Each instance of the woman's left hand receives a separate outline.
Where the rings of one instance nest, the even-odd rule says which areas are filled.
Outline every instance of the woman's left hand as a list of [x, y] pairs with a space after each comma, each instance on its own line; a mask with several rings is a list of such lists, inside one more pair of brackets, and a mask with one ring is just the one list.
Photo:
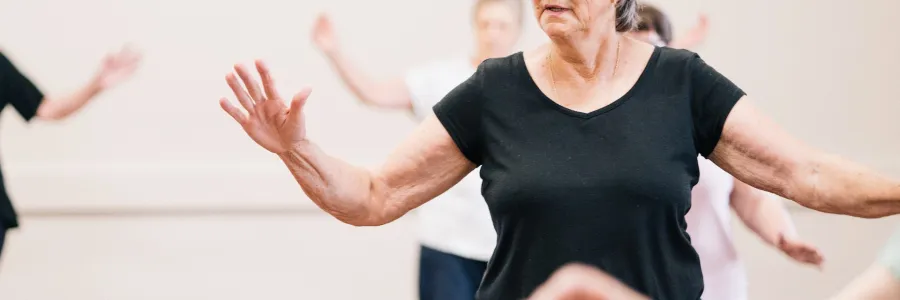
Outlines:
[[781, 235], [776, 246], [784, 253], [796, 261], [806, 264], [814, 265], [821, 268], [824, 259], [820, 251], [815, 246]]
[[138, 67], [141, 60], [141, 53], [127, 46], [118, 52], [108, 54], [104, 59], [99, 70], [94, 79], [94, 83], [101, 89], [105, 89], [113, 87], [131, 77]]

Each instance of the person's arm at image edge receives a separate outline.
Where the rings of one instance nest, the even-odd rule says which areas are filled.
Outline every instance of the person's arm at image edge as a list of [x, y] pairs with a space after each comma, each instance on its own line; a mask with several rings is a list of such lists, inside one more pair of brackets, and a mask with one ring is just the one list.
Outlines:
[[330, 19], [325, 15], [320, 15], [314, 26], [312, 36], [314, 43], [325, 56], [349, 90], [362, 102], [368, 105], [383, 108], [411, 109], [413, 105], [409, 91], [404, 78], [390, 78], [377, 80], [363, 71], [341, 51]]
[[875, 300], [887, 300], [900, 299], [900, 226], [899, 226], [882, 250], [881, 255], [876, 263], [871, 266], [842, 290], [831, 300], [858, 300], [862, 299], [866, 300], [870, 299]]
[[130, 76], [135, 70], [140, 59], [140, 54], [126, 50], [107, 57], [97, 74], [91, 78], [88, 82], [74, 92], [60, 95], [46, 95], [31, 82], [27, 77], [23, 75], [7, 57], [0, 53], [0, 66], [3, 70], [4, 77], [2, 96], [7, 99], [26, 120], [30, 120], [34, 117], [44, 120], [60, 120], [68, 117], [81, 109], [88, 103], [102, 92]]

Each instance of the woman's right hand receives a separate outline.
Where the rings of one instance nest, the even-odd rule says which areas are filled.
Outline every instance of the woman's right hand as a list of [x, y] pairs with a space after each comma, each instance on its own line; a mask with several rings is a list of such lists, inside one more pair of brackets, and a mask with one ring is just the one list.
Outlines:
[[234, 69], [243, 83], [239, 82], [233, 73], [226, 76], [226, 80], [239, 102], [246, 112], [235, 106], [225, 97], [220, 100], [221, 107], [239, 123], [247, 134], [258, 144], [269, 151], [278, 154], [282, 154], [290, 150], [294, 145], [304, 142], [306, 138], [306, 131], [302, 108], [311, 92], [310, 88], [305, 88], [295, 95], [289, 108], [276, 91], [274, 81], [268, 69], [262, 61], [256, 61], [256, 66], [263, 85], [262, 89], [247, 69], [241, 65], [235, 65]]
[[328, 15], [323, 13], [319, 15], [313, 28], [312, 35], [313, 42], [319, 50], [327, 54], [336, 51], [338, 47], [336, 36], [334, 32], [332, 23]]

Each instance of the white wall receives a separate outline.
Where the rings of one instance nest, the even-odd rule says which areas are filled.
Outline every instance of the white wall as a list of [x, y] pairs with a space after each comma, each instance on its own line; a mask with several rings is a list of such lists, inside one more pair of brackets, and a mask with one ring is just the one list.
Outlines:
[[[413, 220], [406, 219], [386, 227], [361, 229], [344, 226], [315, 210], [277, 160], [253, 144], [217, 106], [218, 97], [230, 95], [223, 79], [233, 63], [267, 58], [285, 95], [307, 84], [315, 88], [308, 109], [310, 135], [328, 152], [360, 165], [376, 165], [415, 124], [403, 113], [371, 110], [355, 103], [307, 39], [314, 16], [322, 10], [332, 13], [346, 50], [366, 69], [385, 76], [401, 74], [407, 68], [431, 59], [459, 55], [469, 49], [469, 1], [328, 1], [76, 0], [0, 0], [0, 47], [47, 92], [66, 92], [86, 80], [104, 52], [130, 41], [145, 52], [144, 65], [133, 80], [102, 97], [79, 115], [65, 122], [24, 124], [10, 108], [2, 116], [0, 146], [7, 183], [22, 215], [23, 229], [13, 232], [2, 261], [1, 299], [194, 299], [198, 297], [224, 299], [413, 299], [416, 249]], [[899, 176], [900, 127], [890, 118], [900, 107], [894, 84], [900, 63], [900, 35], [890, 32], [900, 1], [870, 0], [861, 5], [839, 0], [743, 1], [653, 0], [671, 14], [677, 29], [686, 29], [700, 10], [710, 13], [714, 25], [709, 42], [696, 51], [749, 92], [763, 110], [804, 141]], [[825, 249], [829, 262], [822, 274], [794, 266], [740, 229], [738, 242], [750, 268], [754, 299], [819, 299], [867, 265], [897, 219], [861, 220], [795, 211], [800, 231]], [[522, 48], [529, 48], [545, 40], [529, 13]], [[196, 216], [185, 212], [219, 211], [217, 215]]]

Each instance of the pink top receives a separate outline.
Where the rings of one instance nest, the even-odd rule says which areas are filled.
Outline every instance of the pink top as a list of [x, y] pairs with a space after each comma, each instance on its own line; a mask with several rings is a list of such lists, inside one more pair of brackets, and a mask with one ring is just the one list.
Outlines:
[[686, 217], [688, 231], [693, 245], [700, 257], [705, 287], [702, 299], [707, 300], [744, 300], [747, 296], [747, 281], [745, 269], [734, 246], [731, 228], [731, 218], [730, 197], [734, 184], [733, 177], [710, 161], [699, 157], [700, 180], [692, 192], [692, 206]]

